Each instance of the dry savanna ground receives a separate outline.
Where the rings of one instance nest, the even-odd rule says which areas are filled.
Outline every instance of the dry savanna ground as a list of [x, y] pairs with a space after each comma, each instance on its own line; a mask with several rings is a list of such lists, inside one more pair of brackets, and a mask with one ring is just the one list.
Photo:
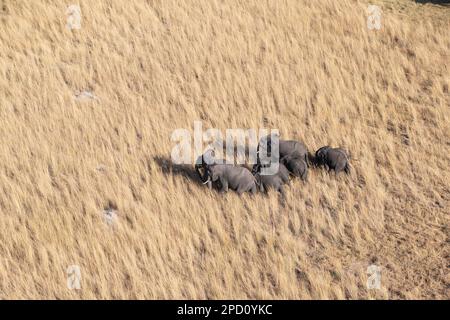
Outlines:
[[[222, 0], [77, 1], [81, 9], [81, 30], [66, 28], [68, 1], [45, 0], [35, 1], [1, 0], [0, 11], [0, 298], [98, 299], [115, 298], [187, 298], [374, 299], [449, 298], [450, 114], [450, 8], [407, 1], [372, 1], [382, 9], [381, 30], [367, 29], [367, 1], [303, 0], [296, 1]], [[311, 150], [327, 144], [348, 148], [353, 155], [351, 176], [336, 176], [312, 169], [307, 184], [293, 179], [284, 205], [276, 193], [238, 196], [232, 192], [222, 195], [203, 187], [189, 166], [176, 166], [170, 162], [172, 131], [180, 127], [193, 131], [193, 121], [202, 121], [203, 128], [278, 128], [283, 138], [303, 140]], [[69, 265], [79, 265], [81, 273], [81, 289], [68, 290], [66, 271]], [[381, 268], [381, 289], [367, 289], [367, 267], [373, 263]], [[114, 210], [112, 224], [104, 216], [107, 209]], [[77, 94], [89, 90], [96, 98]]]

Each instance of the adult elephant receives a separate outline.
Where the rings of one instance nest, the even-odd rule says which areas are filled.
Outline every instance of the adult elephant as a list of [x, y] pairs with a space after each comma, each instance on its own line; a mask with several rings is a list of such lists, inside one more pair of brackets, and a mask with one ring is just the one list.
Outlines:
[[317, 166], [325, 166], [329, 171], [334, 170], [336, 174], [344, 170], [349, 175], [350, 171], [349, 157], [347, 153], [344, 149], [340, 148], [333, 148], [329, 146], [325, 146], [318, 149], [315, 154], [315, 159], [314, 161]]
[[[279, 159], [283, 158], [288, 157], [292, 159], [296, 159], [295, 158], [304, 160], [307, 165], [309, 164], [309, 157], [307, 148], [305, 144], [299, 141], [293, 140], [279, 140]], [[267, 157], [270, 157], [271, 153], [271, 147], [272, 135], [268, 135], [260, 140], [257, 149], [258, 158], [258, 163], [260, 163], [260, 151], [263, 147], [266, 142]]]
[[256, 193], [257, 190], [255, 177], [252, 174], [248, 169], [244, 167], [236, 166], [229, 164], [214, 164], [208, 166], [206, 172], [208, 173], [206, 174], [207, 180], [203, 183], [208, 185], [209, 189], [212, 189], [212, 183], [218, 181], [219, 181], [222, 187], [220, 191], [224, 193], [227, 192], [229, 188], [236, 191], [239, 195], [245, 192], [249, 192]]

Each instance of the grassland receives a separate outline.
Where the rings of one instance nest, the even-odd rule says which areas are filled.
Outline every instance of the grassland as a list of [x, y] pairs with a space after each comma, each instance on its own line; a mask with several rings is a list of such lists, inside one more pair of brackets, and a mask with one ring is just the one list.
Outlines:
[[[403, 1], [373, 1], [383, 9], [381, 30], [367, 29], [367, 1], [333, 0], [233, 1], [95, 1], [79, 0], [82, 18], [80, 31], [66, 28], [66, 3], [51, 0], [29, 1], [1, 0], [0, 5], [0, 271], [0, 298], [99, 299], [155, 298], [406, 299], [450, 299], [449, 253], [450, 159], [450, 8]], [[202, 121], [204, 128], [279, 128], [282, 137], [303, 140], [311, 150], [326, 144], [348, 148], [354, 157], [352, 175], [336, 177], [319, 170], [312, 170], [307, 184], [293, 180], [284, 206], [276, 194], [237, 197], [233, 192], [223, 195], [205, 190], [191, 170], [170, 164], [171, 134], [177, 128], [193, 129], [193, 121]], [[67, 290], [66, 270], [69, 265], [80, 265], [82, 275], [81, 290]], [[368, 290], [366, 269], [371, 263], [382, 267], [381, 290]], [[104, 208], [116, 209], [117, 218], [112, 227], [104, 221]], [[75, 100], [74, 93], [87, 90], [95, 94], [96, 99]]]

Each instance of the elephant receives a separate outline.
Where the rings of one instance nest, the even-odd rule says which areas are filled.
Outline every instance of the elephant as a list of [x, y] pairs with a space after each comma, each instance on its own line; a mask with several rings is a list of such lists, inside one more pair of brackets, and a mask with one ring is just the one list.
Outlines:
[[304, 181], [306, 181], [308, 176], [308, 169], [307, 162], [302, 158], [297, 158], [288, 155], [288, 156], [283, 157], [280, 161], [293, 175], [300, 178]]
[[279, 192], [284, 196], [285, 195], [283, 187], [284, 184], [289, 184], [289, 172], [285, 166], [281, 163], [279, 163], [278, 172], [274, 174], [270, 175], [265, 175], [261, 174], [261, 164], [254, 164], [252, 172], [255, 177], [261, 192], [266, 191], [271, 188]]
[[290, 156], [294, 158], [304, 159], [306, 164], [308, 161], [308, 151], [305, 145], [301, 142], [293, 140], [280, 140], [279, 151], [280, 155], [280, 159], [286, 156]]
[[[305, 163], [309, 166], [309, 155], [308, 150], [304, 143], [299, 141], [291, 140], [279, 140], [279, 159], [287, 156], [291, 156], [293, 158], [297, 158], [304, 159]], [[257, 147], [258, 161], [259, 164], [259, 155], [261, 144], [265, 140], [267, 143], [266, 151], [267, 149], [267, 155], [270, 156], [271, 152], [271, 140], [272, 136], [270, 134], [261, 140]]]
[[208, 165], [206, 170], [207, 174], [206, 173], [207, 180], [203, 183], [208, 185], [209, 189], [212, 189], [212, 182], [220, 181], [222, 187], [220, 192], [224, 193], [227, 192], [229, 188], [236, 191], [240, 195], [245, 192], [250, 192], [254, 194], [257, 190], [255, 177], [252, 174], [248, 169], [244, 167], [236, 166], [229, 164], [214, 164], [212, 165]]
[[333, 148], [329, 146], [325, 146], [318, 149], [315, 154], [315, 159], [314, 161], [317, 166], [321, 166], [324, 165], [329, 171], [334, 170], [336, 174], [344, 170], [349, 175], [350, 171], [349, 157], [346, 151], [340, 148]]

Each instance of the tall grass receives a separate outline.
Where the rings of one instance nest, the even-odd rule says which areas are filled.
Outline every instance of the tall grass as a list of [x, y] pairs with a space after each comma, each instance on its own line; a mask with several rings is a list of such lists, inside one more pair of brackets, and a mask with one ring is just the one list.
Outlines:
[[[82, 15], [81, 30], [66, 29], [66, 5], [58, 1], [25, 1], [3, 0], [0, 16], [0, 298], [120, 298], [299, 298], [303, 299], [408, 298], [448, 298], [450, 174], [450, 62], [450, 9], [404, 1], [376, 1], [383, 11], [381, 30], [367, 30], [367, 1], [250, 1], [79, 1]], [[284, 205], [276, 193], [238, 196], [232, 192], [223, 196], [202, 186], [190, 170], [170, 164], [171, 134], [177, 128], [193, 129], [193, 122], [199, 120], [205, 128], [278, 128], [283, 138], [303, 140], [312, 151], [326, 144], [348, 148], [354, 156], [352, 176], [335, 176], [313, 169], [306, 184], [296, 180], [292, 182]], [[80, 265], [82, 275], [81, 290], [67, 290], [66, 270], [69, 265]], [[382, 267], [381, 290], [368, 290], [366, 269], [371, 263]], [[114, 207], [118, 217], [113, 227], [105, 223], [103, 210]], [[84, 89], [93, 92], [98, 99], [81, 101], [73, 96]]]

